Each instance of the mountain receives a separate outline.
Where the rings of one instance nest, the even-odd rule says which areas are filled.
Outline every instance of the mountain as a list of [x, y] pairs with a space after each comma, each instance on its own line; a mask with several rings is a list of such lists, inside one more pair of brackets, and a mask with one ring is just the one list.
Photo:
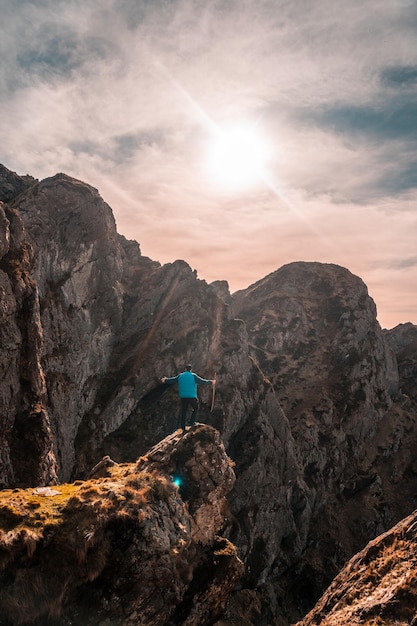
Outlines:
[[164, 266], [142, 255], [139, 244], [118, 234], [111, 209], [93, 187], [61, 173], [40, 182], [0, 168], [0, 252], [1, 426], [0, 479], [2, 488], [33, 488], [87, 479], [92, 467], [106, 455], [119, 464], [131, 463], [177, 429], [178, 404], [173, 388], [161, 395], [160, 378], [178, 373], [189, 361], [201, 376], [218, 379], [214, 408], [211, 412], [211, 391], [201, 388], [199, 421], [216, 428], [235, 467], [236, 481], [228, 497], [230, 511], [221, 534], [235, 545], [245, 568], [240, 584], [230, 596], [226, 615], [239, 617], [240, 623], [281, 626], [300, 620], [312, 607], [349, 558], [416, 508], [417, 478], [415, 456], [417, 400], [414, 385], [417, 362], [417, 327], [407, 323], [388, 331], [380, 328], [376, 318], [376, 307], [363, 281], [338, 265], [300, 262], [287, 265], [242, 291], [230, 295], [226, 281], [207, 284], [182, 259]]

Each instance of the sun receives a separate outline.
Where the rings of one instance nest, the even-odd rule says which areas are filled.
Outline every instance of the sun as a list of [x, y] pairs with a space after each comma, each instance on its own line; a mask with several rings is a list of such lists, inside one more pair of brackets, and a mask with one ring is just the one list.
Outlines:
[[270, 154], [268, 143], [257, 130], [256, 127], [240, 125], [228, 128], [227, 130], [219, 130], [208, 146], [207, 155], [207, 168], [210, 179], [216, 186], [224, 190], [233, 191], [245, 190], [261, 183]]

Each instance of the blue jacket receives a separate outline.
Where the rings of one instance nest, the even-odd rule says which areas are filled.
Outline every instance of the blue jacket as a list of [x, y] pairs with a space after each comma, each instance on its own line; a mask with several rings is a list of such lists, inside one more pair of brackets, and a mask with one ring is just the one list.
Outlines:
[[211, 384], [211, 380], [204, 379], [200, 377], [196, 374], [190, 371], [186, 371], [181, 373], [174, 377], [166, 378], [165, 381], [168, 384], [172, 384], [178, 381], [178, 392], [180, 398], [197, 398], [197, 385], [199, 384], [206, 385]]

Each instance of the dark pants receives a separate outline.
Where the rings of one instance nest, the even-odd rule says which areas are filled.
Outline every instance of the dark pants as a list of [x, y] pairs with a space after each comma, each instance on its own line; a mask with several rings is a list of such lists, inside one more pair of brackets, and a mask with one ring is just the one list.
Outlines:
[[185, 431], [187, 413], [188, 409], [188, 405], [192, 407], [191, 421], [190, 422], [192, 426], [195, 422], [197, 417], [199, 405], [199, 402], [197, 398], [181, 398], [181, 412], [180, 416], [181, 420], [181, 428]]

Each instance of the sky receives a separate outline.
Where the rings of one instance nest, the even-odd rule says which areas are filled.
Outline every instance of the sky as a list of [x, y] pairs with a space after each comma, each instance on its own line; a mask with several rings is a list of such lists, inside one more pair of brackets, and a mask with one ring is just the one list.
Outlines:
[[140, 243], [142, 254], [165, 264], [183, 258], [205, 281], [227, 280], [232, 292], [246, 287], [289, 262], [316, 261], [341, 265], [364, 280], [377, 307], [379, 323], [385, 328], [417, 320], [417, 0], [145, 0], [2, 0], [0, 30], [0, 162], [15, 172], [43, 179], [60, 171], [93, 185], [114, 211], [118, 232]]

